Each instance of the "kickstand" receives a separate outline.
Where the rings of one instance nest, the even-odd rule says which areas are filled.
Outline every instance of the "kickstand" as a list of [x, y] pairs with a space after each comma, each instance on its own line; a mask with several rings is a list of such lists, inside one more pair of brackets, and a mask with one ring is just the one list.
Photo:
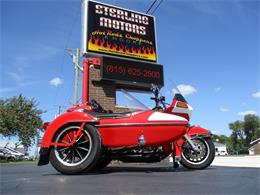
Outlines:
[[178, 168], [179, 167], [179, 163], [177, 162], [173, 162], [173, 166], [174, 168]]
[[174, 168], [178, 168], [179, 167], [179, 163], [181, 159], [181, 157], [179, 156], [174, 156], [173, 159], [173, 166]]

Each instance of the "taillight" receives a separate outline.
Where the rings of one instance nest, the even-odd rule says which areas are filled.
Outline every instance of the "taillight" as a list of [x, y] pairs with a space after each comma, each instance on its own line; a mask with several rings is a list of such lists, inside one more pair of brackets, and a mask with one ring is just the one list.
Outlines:
[[176, 107], [181, 108], [188, 108], [188, 107], [187, 103], [181, 102], [177, 102]]

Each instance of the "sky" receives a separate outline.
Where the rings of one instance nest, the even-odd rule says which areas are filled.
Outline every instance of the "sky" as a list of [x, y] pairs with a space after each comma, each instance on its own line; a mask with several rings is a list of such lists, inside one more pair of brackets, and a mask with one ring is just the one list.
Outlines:
[[[155, 13], [156, 23], [158, 62], [164, 66], [165, 85], [161, 92], [165, 95], [167, 101], [171, 102], [173, 89], [178, 85], [194, 111], [191, 123], [207, 128], [216, 134], [230, 135], [228, 124], [237, 120], [243, 120], [244, 115], [250, 113], [260, 115], [260, 2], [252, 0], [214, 0], [164, 0]], [[73, 101], [74, 73], [71, 57], [64, 49], [81, 47], [81, 0], [0, 0], [1, 13], [0, 34], [1, 49], [0, 62], [0, 98], [5, 99], [22, 94], [27, 97], [37, 99], [40, 108], [46, 111], [42, 116], [44, 121], [51, 121], [58, 110], [59, 105], [64, 112], [66, 107], [71, 106]], [[102, 2], [141, 12], [146, 12], [153, 0], [99, 0]], [[147, 95], [138, 96], [141, 101], [146, 102]], [[152, 107], [152, 102], [147, 105]]]

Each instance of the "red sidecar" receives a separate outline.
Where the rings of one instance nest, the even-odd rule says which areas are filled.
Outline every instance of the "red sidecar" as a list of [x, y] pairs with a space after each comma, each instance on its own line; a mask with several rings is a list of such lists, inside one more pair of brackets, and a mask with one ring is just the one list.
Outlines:
[[164, 102], [164, 97], [158, 97], [158, 88], [153, 90], [155, 97], [151, 99], [155, 100], [156, 104], [154, 109], [148, 109], [128, 93], [124, 92], [128, 99], [133, 99], [138, 105], [135, 111], [124, 113], [114, 113], [103, 109], [97, 102], [93, 100], [86, 105], [68, 109], [67, 112], [61, 115], [49, 124], [45, 124], [45, 133], [42, 141], [38, 165], [45, 165], [50, 161], [54, 168], [63, 173], [68, 174], [75, 174], [93, 171], [101, 169], [107, 166], [111, 160], [120, 160], [124, 162], [146, 162], [144, 163], [159, 162], [171, 154], [174, 159], [174, 165], [177, 166], [179, 161], [185, 167], [193, 169], [201, 169], [210, 165], [214, 158], [215, 152], [214, 146], [211, 140], [211, 136], [210, 132], [202, 128], [194, 126], [190, 128], [189, 124], [192, 108], [188, 104], [181, 94], [176, 94], [171, 105], [167, 107]]

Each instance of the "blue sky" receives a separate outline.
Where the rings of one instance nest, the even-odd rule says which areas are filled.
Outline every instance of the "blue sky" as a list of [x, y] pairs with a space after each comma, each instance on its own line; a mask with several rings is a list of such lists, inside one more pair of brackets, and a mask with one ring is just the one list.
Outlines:
[[[159, 63], [164, 65], [165, 86], [162, 92], [170, 103], [171, 99], [171, 92], [175, 84], [180, 86], [185, 94], [187, 99], [194, 109], [194, 113], [191, 123], [200, 125], [209, 129], [218, 134], [231, 134], [227, 124], [236, 120], [242, 120], [245, 113], [253, 113], [260, 114], [260, 61], [259, 57], [260, 51], [260, 1], [251, 1], [223, 0], [219, 1], [205, 0], [201, 1], [197, 0], [189, 1], [164, 0], [160, 7], [155, 13], [157, 24], [157, 47]], [[71, 106], [73, 99], [73, 87], [74, 71], [70, 56], [64, 51], [65, 47], [75, 48], [81, 46], [81, 41], [80, 0], [52, 1], [45, 0], [23, 1], [5, 1], [1, 2], [1, 25], [0, 98], [8, 98], [21, 93], [30, 98], [34, 98], [40, 102], [39, 107], [47, 112], [43, 116], [44, 121], [51, 121], [58, 110], [58, 106]], [[107, 3], [141, 12], [145, 12], [153, 1], [149, 0], [101, 0]], [[146, 97], [140, 96], [141, 101]]]

